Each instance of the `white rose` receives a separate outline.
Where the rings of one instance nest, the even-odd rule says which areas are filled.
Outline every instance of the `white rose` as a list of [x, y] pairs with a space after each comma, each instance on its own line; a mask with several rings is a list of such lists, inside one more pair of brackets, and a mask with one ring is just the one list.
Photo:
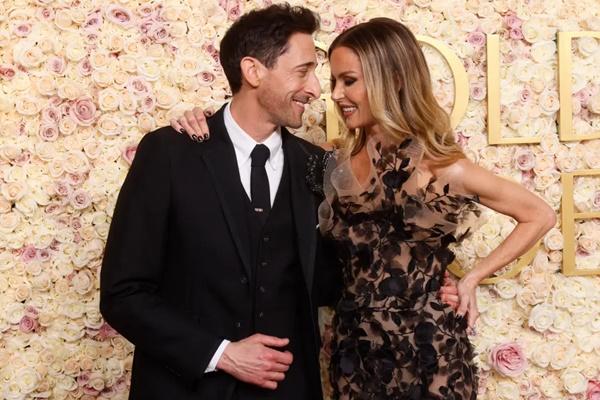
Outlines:
[[10, 303], [3, 306], [4, 310], [4, 318], [8, 323], [13, 324], [18, 324], [21, 320], [25, 313], [25, 305], [19, 302], [13, 302], [15, 303]]
[[553, 332], [558, 333], [563, 332], [570, 331], [571, 327], [571, 317], [570, 313], [564, 310], [556, 310], [556, 315], [552, 325], [549, 329]]
[[65, 54], [68, 59], [73, 62], [78, 62], [84, 58], [87, 54], [83, 42], [74, 40], [72, 41], [66, 41], [67, 44], [65, 48]]
[[45, 56], [40, 48], [33, 43], [29, 41], [21, 41], [16, 44], [13, 48], [13, 58], [15, 62], [22, 65], [26, 68], [33, 68], [37, 67], [45, 61]]
[[561, 378], [565, 388], [568, 393], [573, 394], [582, 393], [586, 391], [587, 387], [587, 379], [579, 372], [575, 370], [567, 369], [562, 373]]
[[515, 297], [517, 293], [518, 287], [517, 283], [513, 280], [502, 280], [494, 285], [494, 289], [499, 296], [504, 299], [510, 299]]
[[556, 92], [552, 91], [545, 91], [540, 94], [539, 101], [540, 106], [543, 113], [547, 115], [552, 115], [556, 113], [560, 108], [560, 104], [558, 96]]
[[82, 96], [84, 92], [83, 88], [75, 82], [69, 81], [63, 81], [58, 87], [57, 93], [59, 97], [70, 100], [74, 100]]
[[141, 132], [146, 133], [156, 129], [156, 122], [152, 116], [151, 114], [146, 113], [142, 113], [137, 117], [138, 121], [138, 126]]
[[520, 399], [520, 393], [519, 386], [515, 383], [509, 380], [503, 380], [497, 383], [496, 390], [496, 395], [499, 400], [516, 400]]
[[588, 109], [592, 111], [592, 112], [596, 114], [600, 114], [600, 93], [598, 93], [591, 98], [588, 104]]
[[576, 350], [571, 343], [567, 344], [556, 343], [552, 345], [550, 352], [551, 357], [550, 360], [550, 365], [553, 369], [557, 370], [564, 369], [572, 365], [574, 358], [576, 354]]
[[529, 316], [529, 320], [528, 325], [533, 328], [539, 332], [543, 332], [549, 329], [552, 325], [556, 316], [556, 311], [554, 307], [549, 304], [544, 303], [534, 306]]
[[548, 63], [554, 59], [556, 51], [556, 45], [554, 41], [542, 41], [534, 43], [531, 47], [531, 54], [534, 60], [539, 63]]
[[99, 106], [102, 111], [113, 111], [118, 108], [119, 104], [120, 93], [113, 88], [107, 88], [100, 91], [98, 95], [98, 102]]
[[23, 367], [16, 371], [15, 372], [15, 382], [18, 386], [21, 393], [26, 394], [30, 393], [34, 391], [38, 385], [41, 379], [39, 373], [34, 368], [30, 367]]
[[120, 119], [117, 114], [112, 114], [104, 114], [98, 119], [97, 123], [97, 127], [100, 133], [106, 136], [111, 136], [120, 135], [122, 126]]
[[42, 103], [41, 100], [32, 96], [24, 96], [16, 99], [15, 107], [17, 112], [23, 115], [30, 116], [38, 114], [40, 112]]
[[38, 78], [36, 82], [36, 87], [38, 91], [41, 95], [47, 96], [51, 96], [55, 93], [56, 89], [56, 81], [54, 77], [50, 76], [43, 76]]
[[180, 99], [180, 95], [179, 91], [175, 88], [167, 87], [159, 89], [154, 93], [156, 94], [157, 106], [159, 108], [166, 109], [170, 109], [174, 107], [178, 103]]
[[598, 48], [598, 44], [596, 38], [590, 37], [582, 37], [577, 39], [577, 47], [580, 53], [585, 57], [591, 56], [596, 52]]
[[551, 356], [550, 351], [550, 346], [546, 344], [542, 344], [538, 346], [534, 346], [531, 355], [531, 359], [537, 366], [541, 368], [545, 368], [549, 365]]
[[59, 130], [63, 135], [68, 136], [74, 133], [78, 126], [76, 121], [71, 117], [67, 115], [62, 117], [58, 125]]
[[544, 238], [544, 243], [545, 247], [549, 250], [561, 250], [563, 247], [563, 237], [561, 231], [556, 228], [552, 228], [546, 235]]
[[149, 81], [156, 81], [160, 76], [160, 68], [156, 62], [150, 57], [146, 57], [138, 60], [137, 69], [138, 73], [144, 77]]
[[114, 84], [114, 75], [111, 70], [94, 70], [91, 76], [94, 83], [98, 86], [104, 88], [108, 87]]

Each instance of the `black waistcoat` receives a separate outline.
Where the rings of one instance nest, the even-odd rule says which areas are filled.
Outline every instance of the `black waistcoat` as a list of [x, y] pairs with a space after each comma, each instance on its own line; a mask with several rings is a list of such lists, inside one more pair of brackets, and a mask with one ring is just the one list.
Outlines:
[[289, 171], [286, 161], [273, 206], [266, 221], [263, 226], [248, 202], [247, 208], [249, 239], [252, 261], [252, 275], [250, 279], [250, 285], [252, 296], [252, 315], [250, 319], [253, 333], [260, 333], [290, 339], [290, 345], [284, 349], [292, 352], [294, 359], [284, 381], [279, 383], [278, 388], [274, 391], [258, 388], [243, 384], [239, 384], [236, 391], [239, 400], [264, 400], [268, 399], [287, 400], [308, 400], [309, 375], [305, 369], [306, 351], [305, 337], [300, 330], [300, 318], [307, 318], [304, 311], [307, 300], [306, 290], [299, 260], [296, 233], [292, 212]]

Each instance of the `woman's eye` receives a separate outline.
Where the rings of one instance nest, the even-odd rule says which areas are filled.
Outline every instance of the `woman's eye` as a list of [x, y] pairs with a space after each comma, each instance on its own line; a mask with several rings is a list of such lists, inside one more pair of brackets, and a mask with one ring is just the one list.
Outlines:
[[357, 80], [353, 79], [346, 79], [345, 81], [344, 79], [344, 83], [346, 86], [350, 86]]

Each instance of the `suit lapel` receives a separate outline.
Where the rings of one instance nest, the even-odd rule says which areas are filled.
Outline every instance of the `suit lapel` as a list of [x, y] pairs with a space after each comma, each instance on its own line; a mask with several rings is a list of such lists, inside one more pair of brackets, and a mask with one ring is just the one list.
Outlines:
[[249, 237], [247, 222], [247, 196], [242, 186], [234, 148], [225, 127], [223, 117], [224, 106], [207, 122], [211, 133], [211, 139], [197, 147], [201, 150], [201, 155], [211, 176], [224, 216], [248, 277], [251, 276]]
[[303, 149], [299, 143], [291, 138], [291, 133], [282, 128], [283, 149], [286, 159], [289, 163], [289, 176], [290, 180], [292, 209], [296, 230], [299, 255], [306, 284], [309, 294], [311, 293], [314, 271], [314, 264], [316, 248], [316, 213], [314, 200], [306, 182], [307, 152]]

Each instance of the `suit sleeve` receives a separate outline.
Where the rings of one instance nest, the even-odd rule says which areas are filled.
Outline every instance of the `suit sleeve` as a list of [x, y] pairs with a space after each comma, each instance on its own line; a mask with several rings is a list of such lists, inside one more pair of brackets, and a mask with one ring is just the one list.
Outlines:
[[337, 250], [335, 249], [333, 240], [327, 238], [319, 237], [317, 251], [316, 267], [315, 274], [316, 301], [318, 307], [325, 306], [334, 306], [340, 298], [343, 282], [341, 261], [337, 254]]
[[187, 380], [191, 386], [202, 377], [205, 369], [223, 339], [207, 332], [191, 315], [165, 301], [158, 292], [163, 272], [168, 268], [178, 268], [166, 263], [165, 250], [167, 242], [170, 189], [170, 164], [167, 132], [150, 132], [143, 138], [138, 147], [135, 158], [119, 194], [107, 240], [100, 278], [100, 310], [106, 321], [140, 350], [162, 363], [166, 369]]

